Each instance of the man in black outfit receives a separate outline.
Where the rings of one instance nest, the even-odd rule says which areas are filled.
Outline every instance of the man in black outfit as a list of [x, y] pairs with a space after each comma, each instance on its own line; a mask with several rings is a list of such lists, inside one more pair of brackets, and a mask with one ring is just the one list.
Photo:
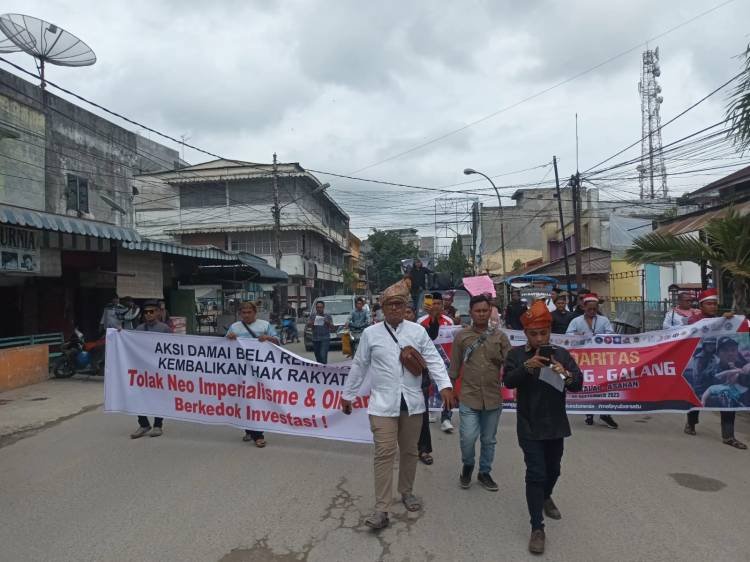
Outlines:
[[514, 330], [522, 330], [521, 316], [527, 311], [527, 307], [521, 300], [520, 290], [514, 289], [511, 292], [511, 300], [505, 310], [504, 320], [506, 328]]
[[421, 291], [427, 289], [427, 274], [431, 272], [424, 267], [421, 260], [418, 257], [414, 262], [413, 267], [409, 273], [409, 277], [411, 280], [411, 293], [412, 303], [418, 316], [419, 304], [419, 296]]
[[510, 389], [516, 389], [517, 413], [517, 433], [519, 444], [523, 451], [526, 468], [526, 495], [532, 529], [528, 550], [534, 554], [543, 554], [545, 547], [545, 537], [543, 513], [552, 519], [561, 519], [561, 514], [551, 497], [560, 472], [560, 464], [563, 453], [563, 440], [571, 434], [565, 407], [566, 390], [579, 391], [583, 385], [583, 375], [571, 355], [563, 348], [549, 345], [552, 316], [543, 301], [538, 301], [521, 317], [528, 344], [510, 350], [505, 365], [504, 385]]
[[567, 309], [567, 299], [565, 295], [561, 293], [558, 293], [554, 302], [556, 308], [551, 312], [552, 318], [551, 332], [555, 334], [565, 334], [570, 323], [574, 316], [572, 312]]

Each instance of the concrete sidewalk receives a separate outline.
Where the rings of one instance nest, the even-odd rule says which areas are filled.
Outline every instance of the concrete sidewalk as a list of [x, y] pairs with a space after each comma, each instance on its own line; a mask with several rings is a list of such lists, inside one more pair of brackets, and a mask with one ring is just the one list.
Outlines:
[[62, 380], [53, 379], [40, 383], [0, 393], [0, 447], [6, 446], [46, 428], [81, 414], [96, 409], [104, 403], [104, 386], [102, 377], [81, 377]]

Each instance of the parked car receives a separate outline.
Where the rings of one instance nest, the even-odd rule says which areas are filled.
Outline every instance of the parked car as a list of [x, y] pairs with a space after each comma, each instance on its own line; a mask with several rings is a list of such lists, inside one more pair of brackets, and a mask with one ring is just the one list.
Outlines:
[[[324, 302], [325, 306], [325, 313], [331, 315], [336, 330], [330, 334], [330, 344], [332, 348], [341, 346], [341, 339], [340, 328], [346, 323], [355, 307], [356, 295], [334, 295], [332, 296], [318, 297], [312, 304], [311, 310], [314, 311], [317, 302]], [[313, 351], [312, 338], [312, 329], [306, 323], [304, 333], [304, 344], [307, 351]]]

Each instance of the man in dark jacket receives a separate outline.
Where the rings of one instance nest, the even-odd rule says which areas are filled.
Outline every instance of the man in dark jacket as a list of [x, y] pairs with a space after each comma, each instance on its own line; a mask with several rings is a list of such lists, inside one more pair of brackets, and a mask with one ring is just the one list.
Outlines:
[[554, 302], [556, 309], [551, 311], [552, 319], [551, 331], [555, 334], [565, 334], [570, 323], [574, 317], [574, 314], [568, 310], [566, 297], [563, 293], [558, 293]]
[[427, 275], [431, 271], [424, 267], [422, 262], [418, 257], [414, 262], [413, 267], [409, 273], [409, 277], [411, 280], [411, 295], [412, 301], [415, 311], [419, 310], [419, 303], [418, 301], [420, 293], [427, 288]]
[[563, 452], [563, 439], [571, 435], [565, 407], [566, 390], [579, 391], [583, 385], [583, 375], [571, 355], [563, 348], [549, 345], [552, 317], [544, 301], [537, 301], [521, 318], [528, 344], [513, 349], [508, 355], [505, 365], [504, 383], [507, 388], [516, 390], [517, 412], [517, 433], [519, 444], [523, 451], [526, 468], [526, 497], [531, 520], [532, 531], [529, 543], [529, 551], [538, 555], [544, 552], [545, 540], [543, 513], [552, 519], [560, 519], [561, 515], [551, 496], [560, 472], [560, 464]]
[[520, 290], [514, 289], [511, 292], [511, 299], [505, 310], [504, 319], [506, 328], [514, 330], [522, 330], [521, 317], [527, 310], [526, 305], [521, 300]]

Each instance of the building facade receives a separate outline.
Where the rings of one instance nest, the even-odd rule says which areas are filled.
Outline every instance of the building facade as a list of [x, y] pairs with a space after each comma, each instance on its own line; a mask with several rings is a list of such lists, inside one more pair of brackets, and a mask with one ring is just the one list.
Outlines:
[[[58, 331], [68, 335], [77, 324], [89, 337], [97, 332], [101, 309], [125, 282], [136, 290], [142, 280], [144, 287], [150, 286], [147, 279], [128, 267], [127, 258], [118, 252], [123, 243], [136, 242], [141, 238], [132, 227], [133, 176], [140, 173], [172, 168], [179, 160], [177, 151], [155, 143], [102, 118], [10, 73], [0, 70], [0, 288], [0, 306], [5, 313], [0, 328], [0, 337]], [[161, 272], [161, 254], [150, 255], [150, 264]]]
[[137, 176], [136, 187], [139, 193], [135, 199], [135, 222], [137, 231], [148, 238], [195, 246], [209, 245], [232, 251], [247, 252], [276, 263], [276, 237], [273, 209], [277, 198], [280, 211], [280, 269], [288, 273], [290, 282], [282, 287], [281, 303], [298, 310], [308, 308], [316, 296], [335, 294], [344, 290], [345, 255], [349, 250], [349, 217], [325, 191], [326, 186], [297, 163], [261, 164], [224, 160], [217, 160], [166, 172]]

